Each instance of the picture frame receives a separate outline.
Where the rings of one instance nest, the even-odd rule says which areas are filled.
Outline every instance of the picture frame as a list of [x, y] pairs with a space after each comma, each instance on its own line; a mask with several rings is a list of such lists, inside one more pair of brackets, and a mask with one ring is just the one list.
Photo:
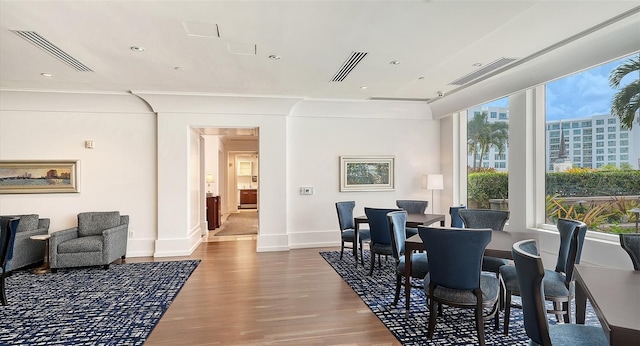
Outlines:
[[39, 160], [29, 161], [25, 160], [23, 161], [0, 161], [0, 194], [27, 194], [50, 193], [79, 193], [79, 176], [78, 172], [79, 160]]
[[395, 160], [395, 156], [340, 156], [340, 192], [355, 191], [393, 191], [395, 188], [394, 180]]

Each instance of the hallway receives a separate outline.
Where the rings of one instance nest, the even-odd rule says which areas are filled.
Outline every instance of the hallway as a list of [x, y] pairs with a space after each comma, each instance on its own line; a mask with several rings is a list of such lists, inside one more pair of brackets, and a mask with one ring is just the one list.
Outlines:
[[253, 240], [257, 239], [259, 220], [259, 214], [257, 209], [242, 209], [235, 213], [231, 213], [223, 217], [222, 224], [220, 228], [208, 232], [207, 242], [230, 241], [239, 240]]

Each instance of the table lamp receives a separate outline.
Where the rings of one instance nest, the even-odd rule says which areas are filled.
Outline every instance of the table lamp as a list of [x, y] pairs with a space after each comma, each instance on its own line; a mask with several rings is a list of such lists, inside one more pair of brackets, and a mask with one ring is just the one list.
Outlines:
[[426, 177], [426, 188], [431, 190], [432, 192], [432, 197], [431, 201], [432, 205], [432, 213], [435, 213], [434, 192], [434, 190], [443, 190], [444, 188], [443, 179], [443, 175], [441, 174], [427, 174]]
[[206, 177], [207, 187], [207, 191], [206, 196], [208, 197], [212, 197], [213, 195], [210, 190], [210, 187], [211, 183], [215, 183], [215, 181], [212, 174], [207, 174]]

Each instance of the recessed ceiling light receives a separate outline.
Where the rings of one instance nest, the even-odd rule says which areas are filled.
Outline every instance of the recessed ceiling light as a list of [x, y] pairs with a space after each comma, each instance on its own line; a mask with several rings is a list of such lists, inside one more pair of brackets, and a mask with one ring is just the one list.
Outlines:
[[472, 64], [473, 67], [481, 67], [482, 65], [482, 63], [478, 63], [480, 62]]
[[394, 60], [390, 62], [390, 64], [395, 65], [399, 65], [400, 63], [400, 61]]
[[270, 59], [277, 60], [281, 59], [281, 57], [277, 55], [269, 55], [268, 58]]
[[136, 52], [141, 52], [145, 51], [145, 48], [144, 47], [136, 46], [131, 46], [130, 49]]
[[50, 78], [53, 77], [54, 77], [54, 75], [50, 73], [41, 73], [41, 76]]
[[364, 86], [360, 86], [360, 89], [364, 90], [368, 88], [367, 86], [363, 85]]

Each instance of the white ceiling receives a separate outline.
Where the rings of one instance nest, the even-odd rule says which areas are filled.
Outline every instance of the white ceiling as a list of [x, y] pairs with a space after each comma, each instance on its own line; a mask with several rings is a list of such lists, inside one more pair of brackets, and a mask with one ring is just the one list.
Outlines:
[[[0, 89], [127, 91], [131, 90], [297, 96], [306, 98], [359, 99], [378, 97], [430, 99], [441, 90], [445, 95], [459, 87], [448, 83], [477, 69], [475, 63], [486, 64], [503, 57], [524, 58], [639, 6], [640, 1], [455, 1], [451, 0], [413, 1], [2, 1], [0, 5]], [[79, 72], [15, 34], [11, 30], [35, 31], [94, 71]], [[353, 51], [368, 52], [366, 56], [342, 82], [329, 81]], [[189, 36], [185, 28], [209, 30], [217, 25], [220, 37]], [[255, 49], [256, 55], [229, 54], [229, 47], [235, 50]], [[133, 52], [131, 46], [145, 47], [145, 52]], [[279, 60], [268, 59], [269, 55], [282, 56]], [[42, 77], [41, 73], [54, 74], [51, 78]], [[392, 60], [400, 61], [398, 65], [389, 64]]]

